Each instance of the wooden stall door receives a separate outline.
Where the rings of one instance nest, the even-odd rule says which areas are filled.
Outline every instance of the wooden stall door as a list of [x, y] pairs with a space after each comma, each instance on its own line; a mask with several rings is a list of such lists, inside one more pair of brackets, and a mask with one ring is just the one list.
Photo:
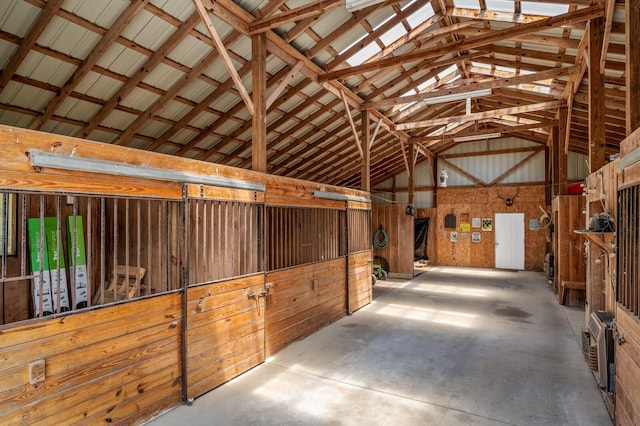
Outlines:
[[223, 190], [215, 188], [190, 188], [188, 204], [189, 278], [185, 337], [187, 397], [193, 399], [217, 387], [265, 361], [265, 276], [261, 259], [262, 253], [263, 194], [244, 190]]

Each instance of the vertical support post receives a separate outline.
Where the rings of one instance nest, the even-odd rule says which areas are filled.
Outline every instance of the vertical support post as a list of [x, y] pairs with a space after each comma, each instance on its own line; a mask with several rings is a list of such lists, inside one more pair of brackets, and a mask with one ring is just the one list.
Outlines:
[[350, 243], [349, 234], [350, 230], [349, 217], [349, 205], [348, 201], [345, 201], [345, 258], [346, 266], [345, 271], [346, 303], [346, 315], [352, 315], [352, 312], [350, 308], [350, 273], [349, 269], [350, 257]]
[[254, 113], [252, 127], [252, 170], [260, 172], [267, 172], [266, 143], [266, 55], [266, 33], [263, 32], [252, 36], [252, 72]]
[[550, 207], [553, 193], [552, 187], [551, 172], [552, 165], [551, 160], [551, 150], [548, 144], [545, 148], [545, 169], [544, 167], [545, 173], [545, 205]]
[[437, 197], [439, 182], [439, 181], [437, 157], [434, 153], [434, 155], [431, 161], [431, 167], [433, 186], [433, 203], [432, 207], [437, 209]]
[[370, 185], [370, 142], [371, 138], [370, 129], [370, 112], [366, 110], [361, 112], [362, 128], [362, 134], [361, 143], [363, 155], [362, 157], [361, 178], [361, 189], [368, 192], [371, 190]]
[[414, 196], [415, 188], [414, 179], [415, 161], [415, 157], [416, 149], [414, 143], [408, 143], [409, 151], [409, 159], [408, 182], [408, 204], [413, 205], [414, 203]]
[[589, 22], [588, 65], [589, 91], [589, 156], [590, 172], [592, 173], [600, 169], [606, 163], [605, 156], [605, 149], [606, 145], [605, 136], [605, 105], [604, 74], [600, 72], [600, 52], [602, 51], [604, 26], [605, 24], [604, 18], [592, 18]]
[[640, 127], [640, 96], [637, 95], [640, 93], [640, 0], [625, 0], [625, 11], [626, 23], [625, 27], [626, 35], [626, 65], [625, 69], [626, 83], [626, 134], [628, 135]]
[[189, 249], [190, 219], [188, 193], [187, 184], [183, 184], [183, 195], [182, 240], [183, 245], [182, 258], [182, 310], [181, 333], [182, 394], [183, 402], [188, 405], [192, 405], [193, 399], [189, 398], [188, 387], [188, 348], [187, 339], [188, 297], [189, 275]]
[[568, 194], [568, 170], [567, 172], [568, 158], [566, 150], [565, 152], [566, 134], [566, 128], [568, 125], [567, 120], [568, 114], [567, 107], [561, 107], [558, 111], [558, 128], [557, 141], [558, 173], [557, 191], [559, 195], [564, 195]]
[[551, 131], [551, 141], [550, 141], [552, 153], [552, 171], [551, 175], [552, 185], [552, 198], [559, 195], [560, 167], [560, 150], [563, 149], [560, 145], [559, 140], [559, 126], [554, 126]]

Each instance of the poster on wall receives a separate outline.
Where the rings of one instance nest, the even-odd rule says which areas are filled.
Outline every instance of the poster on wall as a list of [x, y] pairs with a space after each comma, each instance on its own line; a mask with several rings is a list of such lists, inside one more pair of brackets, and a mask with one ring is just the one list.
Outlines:
[[460, 231], [463, 232], [470, 232], [471, 228], [471, 224], [469, 223], [461, 223], [460, 226]]
[[472, 235], [472, 242], [477, 243], [479, 243], [481, 240], [481, 233], [479, 232], [473, 232]]
[[472, 228], [480, 228], [481, 226], [481, 218], [475, 217], [473, 218], [472, 219]]
[[492, 219], [490, 218], [483, 218], [482, 221], [482, 230], [485, 231], [492, 231]]
[[453, 242], [457, 242], [458, 240], [458, 233], [456, 231], [452, 231], [451, 233], [450, 231], [450, 241]]

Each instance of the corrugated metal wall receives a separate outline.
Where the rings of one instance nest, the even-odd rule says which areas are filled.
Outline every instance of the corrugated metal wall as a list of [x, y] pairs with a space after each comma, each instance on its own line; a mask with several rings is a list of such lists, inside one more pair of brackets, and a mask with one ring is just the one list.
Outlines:
[[[460, 143], [442, 153], [443, 158], [452, 164], [486, 183], [490, 183], [524, 159], [533, 154], [531, 149], [540, 147], [539, 144], [517, 138], [504, 138], [500, 139], [480, 142]], [[507, 176], [495, 184], [535, 183], [545, 181], [545, 153], [540, 151]], [[406, 171], [395, 176], [395, 181], [391, 178], [374, 187], [374, 203], [382, 204], [394, 201], [393, 191], [395, 187], [395, 202], [404, 203], [408, 202], [408, 177]], [[424, 161], [416, 165], [415, 172], [415, 182], [414, 207], [419, 208], [428, 208], [433, 207], [433, 190], [419, 190], [433, 186], [431, 169], [428, 161]], [[572, 181], [585, 179], [588, 174], [587, 155], [570, 152], [568, 156], [568, 179]], [[443, 169], [447, 171], [448, 178], [447, 183], [448, 187], [476, 185], [474, 181], [463, 174], [440, 161], [438, 165], [439, 172]], [[491, 155], [491, 151], [520, 149], [530, 149], [526, 151]], [[479, 155], [456, 157], [460, 154], [474, 154]]]

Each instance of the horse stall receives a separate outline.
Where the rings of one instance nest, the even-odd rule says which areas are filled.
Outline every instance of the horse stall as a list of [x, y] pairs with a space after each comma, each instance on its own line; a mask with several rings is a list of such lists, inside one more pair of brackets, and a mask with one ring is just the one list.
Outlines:
[[187, 402], [263, 362], [266, 357], [371, 302], [371, 211], [367, 193], [56, 135], [1, 126], [0, 130], [1, 308], [0, 343], [0, 424], [138, 423], [176, 405]]

